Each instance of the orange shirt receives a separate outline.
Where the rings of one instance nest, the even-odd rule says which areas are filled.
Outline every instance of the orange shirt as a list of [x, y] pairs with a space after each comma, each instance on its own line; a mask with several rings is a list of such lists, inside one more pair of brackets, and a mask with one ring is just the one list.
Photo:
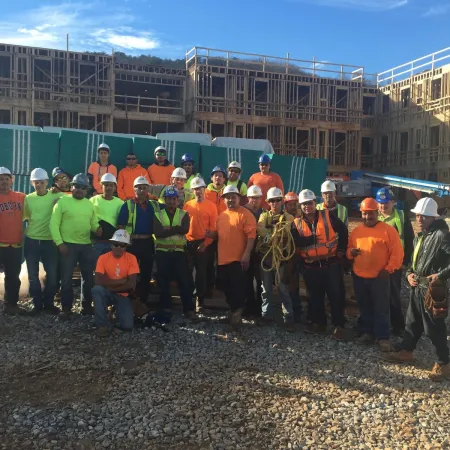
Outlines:
[[25, 194], [23, 193], [10, 190], [8, 194], [0, 194], [0, 246], [19, 246], [22, 244], [23, 236], [23, 227], [22, 218], [25, 198]]
[[225, 187], [225, 185], [218, 191], [213, 188], [213, 183], [209, 184], [205, 191], [205, 198], [212, 202], [216, 206], [217, 210], [217, 214], [219, 214], [227, 209], [223, 197], [222, 199], [222, 194]]
[[92, 175], [93, 179], [93, 187], [95, 191], [99, 194], [103, 193], [102, 188], [100, 182], [101, 178], [104, 174], [109, 173], [113, 175], [117, 178], [117, 169], [114, 165], [110, 164], [103, 166], [96, 162], [92, 162], [88, 169], [88, 173]]
[[[131, 275], [138, 274], [140, 273], [139, 266], [136, 257], [130, 253], [126, 252], [119, 258], [115, 257], [111, 251], [99, 257], [96, 267], [95, 272], [106, 275], [110, 279], [114, 280], [126, 278]], [[118, 295], [129, 296], [125, 292]]]
[[206, 230], [216, 231], [217, 213], [217, 208], [212, 202], [206, 199], [200, 203], [195, 199], [189, 201], [185, 204], [183, 209], [188, 212], [190, 219], [190, 226], [189, 231], [186, 235], [187, 241], [194, 241], [204, 239], [205, 246], [212, 244], [212, 239], [205, 237]]
[[141, 165], [137, 164], [135, 168], [126, 167], [120, 171], [118, 177], [117, 192], [119, 197], [124, 201], [135, 198], [135, 193], [133, 185], [135, 179], [140, 176], [144, 176], [148, 181], [148, 173]]
[[157, 185], [161, 184], [162, 185], [171, 185], [170, 180], [172, 173], [176, 168], [171, 164], [159, 166], [155, 163], [150, 165], [148, 169], [148, 177], [150, 184]]
[[284, 196], [284, 188], [283, 183], [281, 178], [278, 174], [273, 172], [269, 172], [266, 176], [260, 173], [256, 173], [252, 175], [247, 183], [248, 187], [254, 185], [258, 186], [261, 190], [263, 195], [262, 207], [269, 210], [269, 206], [266, 201], [267, 193], [270, 188], [275, 187], [280, 188]]
[[227, 209], [219, 215], [217, 221], [218, 243], [218, 265], [224, 265], [241, 260], [246, 248], [248, 239], [256, 239], [256, 220], [253, 214], [245, 207], [240, 206], [234, 210]]
[[[356, 275], [365, 278], [377, 278], [380, 271], [386, 270], [391, 273], [401, 268], [403, 261], [404, 253], [398, 232], [395, 228], [379, 221], [376, 226], [371, 228], [362, 224], [355, 228], [350, 235], [348, 244], [347, 257], [353, 260], [353, 270]], [[358, 248], [363, 252], [355, 257], [351, 257], [350, 250], [353, 248]]]

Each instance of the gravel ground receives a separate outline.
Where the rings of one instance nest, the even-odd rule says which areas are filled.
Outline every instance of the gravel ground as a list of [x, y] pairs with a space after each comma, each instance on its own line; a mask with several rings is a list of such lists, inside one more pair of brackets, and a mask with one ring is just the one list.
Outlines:
[[[450, 383], [431, 383], [425, 373], [432, 367], [434, 352], [428, 340], [422, 338], [418, 349], [416, 366], [396, 366], [380, 361], [376, 348], [361, 348], [351, 342], [336, 343], [325, 336], [307, 336], [301, 329], [290, 335], [277, 326], [263, 328], [247, 323], [241, 332], [230, 334], [216, 317], [203, 318], [199, 323], [184, 323], [180, 317], [165, 331], [158, 329], [137, 330], [130, 334], [101, 339], [94, 335], [91, 319], [78, 316], [67, 324], [45, 315], [37, 318], [0, 316], [0, 449], [187, 449], [449, 449]], [[349, 341], [351, 337], [352, 319], [349, 324]]]

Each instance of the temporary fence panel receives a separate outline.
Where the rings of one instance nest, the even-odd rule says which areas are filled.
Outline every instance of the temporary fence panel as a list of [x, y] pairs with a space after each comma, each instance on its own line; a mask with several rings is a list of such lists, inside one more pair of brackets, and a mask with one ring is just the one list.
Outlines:
[[13, 184], [12, 189], [15, 191], [22, 192], [26, 194], [30, 194], [28, 193], [34, 192], [34, 189], [30, 182], [30, 176], [22, 175], [14, 175], [13, 178]]
[[29, 175], [32, 170], [37, 167], [43, 168], [51, 172], [54, 167], [58, 165], [59, 143], [59, 136], [54, 134], [28, 130], [4, 128], [0, 128], [0, 157], [1, 165], [10, 169], [12, 173], [20, 175]]
[[12, 129], [22, 131], [33, 131], [42, 132], [43, 130], [41, 127], [37, 126], [28, 126], [20, 125], [4, 124], [0, 124], [0, 128], [3, 129]]

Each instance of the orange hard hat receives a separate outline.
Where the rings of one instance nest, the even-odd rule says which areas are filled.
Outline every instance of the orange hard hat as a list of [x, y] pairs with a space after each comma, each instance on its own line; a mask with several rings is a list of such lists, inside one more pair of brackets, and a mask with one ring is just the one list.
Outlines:
[[297, 201], [297, 203], [299, 199], [297, 194], [294, 192], [287, 192], [284, 197], [284, 201], [285, 203], [291, 201]]
[[378, 209], [378, 204], [376, 200], [372, 198], [365, 198], [361, 203], [360, 207], [360, 211], [377, 211]]

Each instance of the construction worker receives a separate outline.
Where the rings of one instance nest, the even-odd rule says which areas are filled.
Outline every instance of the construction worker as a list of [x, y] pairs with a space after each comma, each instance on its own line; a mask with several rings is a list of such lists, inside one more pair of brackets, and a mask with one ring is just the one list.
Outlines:
[[[30, 173], [30, 181], [36, 191], [25, 197], [23, 219], [29, 222], [25, 231], [24, 254], [27, 266], [29, 285], [29, 290], [33, 303], [33, 315], [44, 311], [49, 314], [57, 314], [61, 311], [53, 304], [58, 284], [57, 272], [58, 258], [58, 249], [52, 239], [50, 231], [50, 222], [55, 203], [65, 194], [59, 192], [54, 194], [47, 189], [49, 177], [45, 169], [37, 168]], [[39, 275], [39, 264], [41, 260], [46, 274], [45, 286], [42, 291]]]
[[430, 198], [421, 198], [411, 212], [416, 213], [416, 221], [419, 231], [414, 241], [414, 249], [411, 263], [406, 272], [408, 282], [411, 287], [409, 307], [406, 316], [406, 322], [404, 338], [397, 351], [385, 355], [385, 359], [393, 362], [408, 363], [413, 361], [413, 353], [423, 333], [427, 335], [436, 349], [437, 360], [428, 376], [434, 381], [440, 381], [450, 378], [450, 361], [445, 320], [448, 314], [448, 292], [446, 283], [450, 275], [450, 236], [448, 227], [445, 221], [439, 218], [437, 202]]
[[321, 186], [321, 192], [324, 202], [317, 205], [317, 210], [325, 210], [334, 211], [339, 219], [348, 227], [348, 212], [346, 207], [338, 203], [336, 197], [336, 186], [331, 180], [326, 180]]
[[26, 312], [18, 306], [19, 293], [21, 282], [19, 277], [21, 269], [23, 232], [22, 219], [25, 198], [25, 194], [13, 191], [11, 187], [13, 183], [13, 177], [9, 169], [5, 167], [0, 167], [0, 266], [3, 266], [5, 290], [3, 312], [9, 314], [21, 314]]
[[256, 220], [250, 211], [240, 205], [240, 194], [236, 186], [226, 186], [223, 193], [227, 209], [218, 216], [217, 223], [217, 232], [208, 231], [207, 236], [211, 238], [218, 238], [218, 268], [220, 283], [231, 311], [230, 318], [230, 324], [232, 328], [239, 328], [242, 322], [242, 316], [245, 299], [245, 292], [242, 288], [245, 284], [246, 272], [249, 266], [251, 253], [255, 242], [256, 234]]
[[167, 152], [165, 148], [159, 145], [154, 151], [155, 162], [148, 167], [148, 177], [150, 184], [155, 185], [170, 185], [170, 181], [171, 175], [175, 168], [166, 158]]
[[[182, 209], [186, 202], [193, 199], [194, 195], [190, 189], [185, 189], [185, 187], [187, 176], [185, 170], [181, 168], [176, 168], [172, 173], [170, 179], [170, 185], [176, 188], [179, 194], [178, 201], [178, 208]], [[164, 194], [166, 185], [151, 185], [149, 189], [151, 199], [157, 199], [160, 203], [164, 204]]]
[[[377, 193], [376, 198], [378, 205], [378, 220], [394, 227], [399, 234], [404, 251], [404, 257], [403, 266], [409, 266], [413, 250], [413, 245], [414, 233], [411, 222], [406, 215], [406, 221], [404, 211], [398, 210], [395, 206], [395, 199], [391, 188], [381, 188]], [[403, 335], [405, 324], [401, 301], [401, 289], [403, 274], [402, 267], [392, 273], [390, 277], [390, 318], [392, 330], [394, 335]]]
[[91, 291], [93, 283], [94, 259], [90, 231], [100, 236], [102, 231], [95, 213], [93, 204], [85, 198], [90, 185], [87, 175], [81, 173], [74, 176], [71, 182], [72, 197], [66, 196], [61, 197], [54, 207], [50, 223], [50, 228], [52, 239], [58, 247], [60, 255], [61, 281], [61, 300], [62, 308], [61, 319], [68, 319], [71, 314], [73, 301], [72, 274], [78, 262], [82, 278], [82, 290], [81, 294], [82, 314], [88, 315], [92, 314], [92, 298]]
[[[273, 323], [273, 311], [274, 307], [273, 290], [273, 286], [275, 283], [275, 270], [270, 270], [273, 266], [273, 251], [271, 252], [266, 243], [274, 232], [282, 232], [274, 227], [278, 224], [283, 224], [286, 229], [290, 231], [290, 224], [294, 222], [294, 217], [282, 210], [283, 202], [283, 192], [278, 188], [275, 187], [268, 190], [266, 199], [270, 206], [270, 210], [262, 213], [258, 221], [257, 228], [258, 242], [257, 249], [263, 258], [262, 281], [262, 316], [259, 324], [267, 325]], [[285, 327], [286, 331], [293, 332], [295, 329], [292, 305], [288, 287], [282, 280], [286, 268], [286, 264], [282, 263], [278, 269], [281, 277], [278, 287], [278, 294], [283, 310]], [[287, 243], [283, 243], [285, 248]]]
[[127, 248], [130, 244], [130, 236], [128, 232], [124, 230], [117, 230], [109, 240], [110, 244], [110, 252], [104, 254], [100, 256], [97, 262], [95, 272], [95, 285], [92, 290], [92, 295], [94, 300], [95, 318], [95, 324], [97, 328], [97, 334], [101, 337], [106, 337], [110, 334], [112, 327], [108, 319], [108, 306], [114, 306], [119, 326], [119, 327], [112, 330], [117, 333], [124, 331], [131, 331], [134, 324], [134, 316], [132, 304], [129, 295], [135, 288], [139, 268], [137, 260], [134, 255], [127, 252]]
[[193, 319], [196, 317], [195, 310], [195, 306], [193, 302], [193, 285], [192, 274], [189, 267], [186, 249], [186, 235], [189, 231], [190, 225], [190, 221], [189, 214], [185, 211], [178, 208], [178, 191], [172, 186], [165, 188], [164, 195], [165, 204], [155, 215], [154, 220], [155, 250], [157, 269], [157, 281], [160, 292], [160, 300], [161, 306], [164, 311], [171, 311], [171, 306], [170, 283], [172, 279], [176, 281], [179, 289], [184, 316], [189, 319]]
[[198, 177], [202, 178], [201, 174], [200, 173], [196, 173], [194, 172], [194, 168], [195, 162], [193, 158], [190, 154], [187, 153], [181, 156], [181, 167], [185, 170], [187, 178], [186, 181], [185, 188], [187, 189], [191, 189], [191, 183], [193, 179]]
[[236, 186], [240, 193], [241, 197], [241, 204], [246, 203], [247, 187], [246, 183], [240, 179], [242, 172], [242, 167], [240, 163], [236, 161], [232, 161], [228, 166], [228, 179], [225, 184], [228, 185]]
[[121, 209], [124, 203], [122, 200], [114, 196], [117, 185], [116, 177], [111, 173], [105, 173], [101, 178], [100, 182], [103, 193], [95, 196], [90, 199], [102, 230], [101, 236], [94, 236], [94, 258], [95, 263], [101, 255], [107, 253], [111, 250], [111, 245], [110, 240], [115, 232], [116, 230], [118, 217]]
[[353, 261], [353, 276], [355, 296], [358, 303], [362, 320], [362, 335], [356, 339], [356, 343], [364, 345], [370, 345], [376, 340], [382, 353], [392, 351], [392, 345], [390, 340], [389, 295], [390, 274], [401, 267], [404, 255], [399, 236], [394, 228], [378, 220], [378, 204], [374, 198], [367, 198], [361, 202], [360, 208], [362, 215], [363, 223], [354, 229], [350, 235], [347, 253], [347, 257]]
[[348, 231], [344, 223], [332, 212], [326, 210], [316, 211], [316, 196], [311, 190], [305, 189], [300, 192], [299, 199], [301, 210], [301, 216], [293, 221], [292, 231], [298, 254], [301, 259], [303, 277], [309, 294], [308, 309], [308, 317], [311, 322], [305, 331], [312, 334], [325, 333], [327, 322], [324, 299], [326, 294], [330, 305], [332, 322], [334, 327], [332, 338], [336, 340], [344, 340], [345, 336], [344, 326], [345, 322], [344, 313], [345, 306], [342, 301], [343, 277], [340, 261], [344, 258], [348, 240]]
[[117, 228], [124, 229], [131, 235], [132, 243], [128, 251], [137, 257], [140, 269], [140, 278], [137, 284], [136, 293], [142, 302], [146, 303], [150, 292], [150, 286], [154, 257], [153, 222], [155, 212], [160, 210], [158, 202], [149, 199], [149, 182], [145, 176], [139, 176], [134, 181], [135, 198], [127, 201], [122, 205], [117, 222]]
[[144, 177], [148, 179], [148, 174], [146, 170], [138, 163], [138, 159], [134, 153], [131, 152], [127, 154], [126, 160], [127, 166], [120, 171], [118, 176], [118, 180], [117, 189], [118, 196], [121, 200], [126, 201], [135, 198], [134, 180], [139, 177]]
[[224, 200], [222, 196], [225, 186], [226, 188], [227, 175], [225, 169], [219, 165], [214, 167], [211, 173], [210, 177], [212, 182], [207, 186], [205, 193], [205, 197], [209, 200], [213, 202], [216, 206], [218, 214], [226, 210], [226, 206]]
[[247, 183], [248, 187], [255, 185], [259, 186], [261, 188], [263, 195], [262, 207], [269, 210], [269, 206], [265, 200], [266, 199], [268, 190], [273, 187], [278, 187], [284, 194], [284, 188], [282, 180], [280, 176], [276, 173], [270, 171], [271, 165], [271, 160], [268, 154], [263, 154], [259, 159], [259, 164], [260, 172], [252, 175]]
[[293, 192], [288, 192], [284, 197], [284, 208], [286, 212], [287, 213], [291, 215], [295, 218], [296, 218], [300, 217], [301, 213], [300, 209], [299, 208], [299, 198], [297, 194]]
[[101, 143], [99, 146], [97, 151], [98, 157], [97, 161], [91, 163], [88, 169], [88, 176], [91, 182], [93, 189], [93, 194], [95, 195], [104, 193], [101, 184], [101, 179], [104, 174], [110, 174], [117, 178], [117, 169], [114, 165], [109, 163], [110, 152], [110, 148], [106, 143]]
[[[243, 313], [243, 318], [254, 319], [258, 319], [261, 317], [262, 303], [262, 295], [261, 262], [261, 257], [254, 246], [251, 255], [249, 267], [247, 271], [246, 282], [246, 294], [245, 307]], [[247, 189], [247, 196], [248, 202], [243, 206], [246, 208], [252, 213], [257, 223], [261, 215], [265, 210], [261, 207], [262, 199], [262, 192], [260, 188], [254, 185]]]
[[184, 210], [189, 214], [190, 220], [190, 225], [188, 233], [186, 234], [187, 244], [187, 248], [190, 258], [192, 264], [195, 269], [195, 284], [198, 307], [198, 312], [204, 313], [206, 309], [204, 305], [207, 291], [207, 273], [208, 265], [213, 263], [210, 250], [213, 240], [205, 236], [207, 230], [216, 231], [217, 210], [215, 205], [205, 198], [205, 193], [206, 185], [203, 178], [197, 177], [191, 181], [191, 188], [194, 192], [195, 198], [185, 203]]
[[70, 187], [71, 176], [65, 171], [59, 167], [55, 167], [52, 172], [53, 184], [51, 188], [51, 192], [55, 194], [56, 193], [61, 192], [64, 194], [71, 196], [72, 194]]

